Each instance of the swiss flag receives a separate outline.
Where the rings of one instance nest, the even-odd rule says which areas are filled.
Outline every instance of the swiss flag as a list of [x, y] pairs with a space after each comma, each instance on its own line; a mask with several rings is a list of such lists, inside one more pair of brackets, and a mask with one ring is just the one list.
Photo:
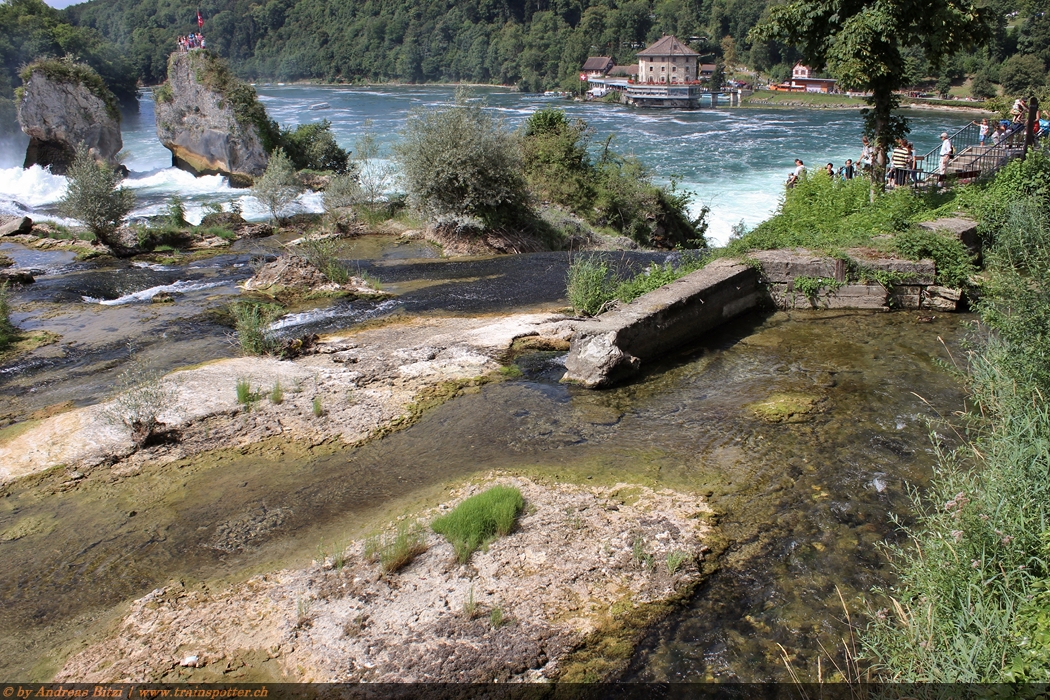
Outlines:
[[199, 9], [198, 8], [197, 15], [197, 20], [199, 28], [203, 29], [203, 18]]

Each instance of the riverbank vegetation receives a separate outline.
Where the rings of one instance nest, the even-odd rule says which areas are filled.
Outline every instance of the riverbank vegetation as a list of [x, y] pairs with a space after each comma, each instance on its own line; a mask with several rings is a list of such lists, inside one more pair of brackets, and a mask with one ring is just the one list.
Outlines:
[[1047, 682], [1050, 678], [1050, 459], [1046, 447], [1050, 439], [1050, 339], [1050, 156], [1037, 154], [1009, 166], [987, 190], [967, 193], [971, 207], [986, 214], [982, 221], [987, 240], [985, 281], [978, 307], [981, 320], [966, 370], [974, 404], [958, 430], [965, 430], [966, 443], [956, 451], [939, 450], [940, 464], [930, 489], [916, 496], [917, 521], [905, 530], [909, 543], [889, 550], [900, 575], [900, 584], [885, 592], [889, 605], [873, 615], [864, 645], [877, 671], [894, 680], [946, 682]]
[[81, 222], [97, 239], [117, 252], [124, 248], [116, 233], [134, 206], [135, 196], [131, 190], [120, 185], [124, 176], [114, 168], [104, 163], [97, 162], [82, 143], [77, 149], [75, 157], [67, 172], [67, 192], [59, 206], [64, 214]]
[[437, 533], [445, 536], [454, 547], [459, 563], [466, 563], [477, 549], [484, 547], [495, 538], [509, 534], [514, 528], [516, 520], [524, 507], [524, 500], [519, 489], [505, 486], [495, 486], [483, 492], [467, 498], [451, 512], [434, 520], [431, 527]]

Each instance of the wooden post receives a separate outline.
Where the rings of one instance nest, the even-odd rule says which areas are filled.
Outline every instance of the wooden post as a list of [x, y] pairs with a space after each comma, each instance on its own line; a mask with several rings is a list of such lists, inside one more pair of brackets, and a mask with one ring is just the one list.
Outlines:
[[1035, 143], [1035, 136], [1036, 117], [1038, 110], [1038, 99], [1033, 95], [1030, 99], [1028, 113], [1026, 121], [1024, 143], [1022, 159], [1027, 158], [1027, 153], [1030, 147], [1034, 147]]

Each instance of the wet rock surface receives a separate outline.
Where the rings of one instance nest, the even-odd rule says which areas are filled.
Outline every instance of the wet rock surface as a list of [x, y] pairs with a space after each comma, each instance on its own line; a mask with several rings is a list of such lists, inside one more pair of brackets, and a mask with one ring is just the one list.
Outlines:
[[114, 167], [121, 167], [115, 157], [123, 146], [119, 113], [79, 81], [67, 81], [47, 76], [45, 70], [34, 70], [24, 86], [23, 98], [18, 104], [18, 118], [22, 131], [31, 137], [23, 167], [35, 165], [50, 167], [53, 174], [64, 174], [73, 160], [77, 146], [83, 142], [96, 158]]
[[[221, 174], [230, 178], [231, 184], [245, 186], [264, 172], [268, 159], [257, 125], [237, 116], [228, 96], [201, 80], [212, 70], [209, 64], [214, 59], [204, 50], [171, 54], [166, 85], [170, 90], [170, 98], [157, 100], [155, 105], [157, 134], [162, 144], [172, 152], [173, 165], [196, 175]], [[254, 101], [254, 90], [245, 86], [241, 90], [249, 90]]]
[[361, 295], [372, 296], [381, 294], [363, 278], [351, 276], [342, 284], [331, 281], [323, 272], [303, 258], [290, 253], [262, 266], [253, 277], [245, 282], [244, 288], [248, 291], [276, 292], [287, 289], [303, 292], [348, 292]]
[[[64, 681], [154, 681], [253, 680], [275, 676], [297, 681], [478, 682], [555, 679], [566, 672], [567, 655], [582, 645], [601, 642], [601, 628], [624, 611], [670, 599], [700, 579], [709, 507], [697, 496], [624, 484], [598, 488], [540, 484], [525, 478], [497, 475], [451, 490], [447, 503], [402, 521], [402, 526], [419, 526], [427, 548], [400, 572], [388, 574], [367, 552], [364, 540], [321, 554], [310, 568], [276, 572], [216, 591], [173, 583], [136, 601], [112, 638], [101, 641], [70, 659], [55, 678]], [[475, 552], [468, 564], [458, 565], [452, 545], [428, 529], [429, 522], [471, 495], [498, 483], [519, 488], [527, 503], [514, 532]]]

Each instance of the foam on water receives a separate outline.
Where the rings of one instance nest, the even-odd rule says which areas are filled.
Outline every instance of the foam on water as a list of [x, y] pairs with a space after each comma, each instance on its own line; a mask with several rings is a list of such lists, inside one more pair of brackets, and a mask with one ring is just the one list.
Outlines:
[[364, 308], [355, 308], [351, 306], [338, 306], [289, 314], [278, 319], [269, 326], [269, 330], [276, 331], [334, 319], [339, 319], [351, 322], [358, 322], [365, 319], [374, 317], [393, 310], [399, 306], [400, 302], [393, 300], [385, 300], [377, 305]]
[[0, 169], [0, 203], [18, 206], [29, 209], [56, 203], [64, 197], [67, 185], [66, 177], [54, 175], [47, 169], [35, 165], [27, 169], [16, 167]]
[[180, 280], [170, 284], [156, 286], [116, 298], [111, 300], [99, 299], [87, 296], [82, 296], [83, 302], [98, 304], [105, 306], [115, 306], [133, 303], [148, 302], [155, 296], [161, 293], [183, 293], [213, 288], [227, 283], [222, 281], [214, 282], [193, 282]]

